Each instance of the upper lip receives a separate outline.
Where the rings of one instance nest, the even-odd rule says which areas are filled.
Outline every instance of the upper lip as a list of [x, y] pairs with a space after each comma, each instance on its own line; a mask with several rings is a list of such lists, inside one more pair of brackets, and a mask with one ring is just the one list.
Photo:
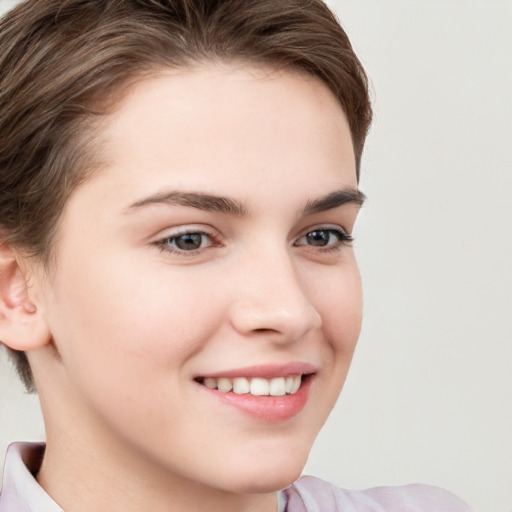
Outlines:
[[272, 378], [293, 376], [305, 374], [311, 374], [317, 372], [317, 367], [310, 363], [300, 362], [293, 362], [285, 364], [271, 364], [250, 366], [246, 367], [219, 371], [198, 375], [197, 378], [235, 378], [239, 377], [272, 379]]

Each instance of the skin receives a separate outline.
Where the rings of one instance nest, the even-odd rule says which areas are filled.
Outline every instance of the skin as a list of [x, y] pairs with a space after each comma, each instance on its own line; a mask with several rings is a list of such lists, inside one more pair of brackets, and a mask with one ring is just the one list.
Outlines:
[[[135, 86], [106, 120], [102, 132], [107, 166], [73, 193], [62, 216], [56, 246], [56, 271], [49, 276], [36, 265], [23, 272], [30, 276], [29, 297], [43, 326], [37, 348], [29, 353], [41, 399], [47, 430], [47, 452], [37, 480], [66, 511], [202, 510], [207, 499], [209, 511], [275, 511], [277, 490], [286, 487], [300, 475], [312, 444], [341, 391], [361, 327], [361, 282], [351, 245], [335, 236], [333, 229], [351, 234], [359, 206], [353, 202], [318, 212], [301, 213], [307, 203], [340, 190], [357, 190], [355, 162], [348, 123], [336, 99], [319, 80], [299, 74], [228, 65], [217, 65], [179, 71], [168, 70]], [[210, 398], [193, 378], [201, 375], [254, 365], [285, 364], [298, 361], [312, 364], [316, 371], [305, 408], [292, 419], [273, 423], [259, 420]], [[131, 206], [168, 190], [230, 197], [244, 207], [244, 216], [177, 204], [154, 203]], [[177, 251], [175, 237], [185, 229], [202, 235], [200, 248], [194, 251]], [[311, 245], [305, 235], [321, 228], [327, 238], [327, 246]]]

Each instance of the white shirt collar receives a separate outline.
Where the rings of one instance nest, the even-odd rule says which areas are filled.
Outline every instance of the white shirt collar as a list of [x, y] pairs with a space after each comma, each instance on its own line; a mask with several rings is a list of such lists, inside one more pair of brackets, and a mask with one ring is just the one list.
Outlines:
[[42, 461], [45, 447], [44, 443], [13, 443], [8, 448], [6, 457], [2, 490], [0, 497], [0, 512], [64, 512], [50, 497], [38, 483], [35, 477]]

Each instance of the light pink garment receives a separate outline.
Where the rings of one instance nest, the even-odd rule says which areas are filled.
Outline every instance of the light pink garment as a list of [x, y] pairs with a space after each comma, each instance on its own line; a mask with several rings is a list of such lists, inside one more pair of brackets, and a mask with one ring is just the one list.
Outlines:
[[329, 483], [314, 477], [302, 477], [290, 487], [284, 491], [287, 501], [286, 512], [471, 512], [468, 506], [457, 497], [441, 488], [420, 484], [414, 484], [396, 487], [379, 487], [358, 491], [344, 490], [336, 487]]
[[[360, 491], [349, 491], [340, 489], [322, 480], [312, 477], [302, 477], [291, 486], [280, 493], [280, 509], [284, 512], [470, 512], [469, 508], [459, 499], [446, 491], [435, 487], [417, 484], [400, 487], [381, 487]], [[4, 470], [4, 478], [2, 491], [0, 495], [0, 512], [64, 512], [51, 498], [37, 482], [33, 475], [38, 472], [44, 453], [44, 443], [13, 443], [8, 449]]]

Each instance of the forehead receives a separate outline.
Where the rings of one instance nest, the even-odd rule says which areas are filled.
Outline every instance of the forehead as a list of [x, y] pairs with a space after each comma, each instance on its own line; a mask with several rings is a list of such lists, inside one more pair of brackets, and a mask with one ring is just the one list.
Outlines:
[[256, 205], [296, 202], [294, 208], [336, 190], [357, 188], [356, 169], [351, 135], [347, 120], [336, 98], [320, 80], [305, 74], [242, 66], [219, 65], [182, 70], [165, 70], [132, 86], [118, 103], [114, 112], [106, 116], [100, 129], [102, 170], [76, 190], [68, 205], [77, 212], [91, 203], [119, 212], [146, 197], [173, 190], [232, 197], [247, 206], [249, 211]]
[[301, 168], [317, 167], [328, 161], [337, 161], [340, 167], [352, 167], [354, 159], [349, 127], [340, 105], [328, 88], [317, 78], [297, 72], [279, 71], [243, 66], [236, 67], [225, 64], [184, 70], [167, 70], [134, 86], [109, 118], [103, 133], [106, 141], [107, 158], [113, 168], [119, 165], [144, 168], [164, 165], [169, 169], [186, 169], [196, 172], [206, 168], [219, 173], [227, 165], [257, 171], [269, 167], [275, 170], [299, 172]]

